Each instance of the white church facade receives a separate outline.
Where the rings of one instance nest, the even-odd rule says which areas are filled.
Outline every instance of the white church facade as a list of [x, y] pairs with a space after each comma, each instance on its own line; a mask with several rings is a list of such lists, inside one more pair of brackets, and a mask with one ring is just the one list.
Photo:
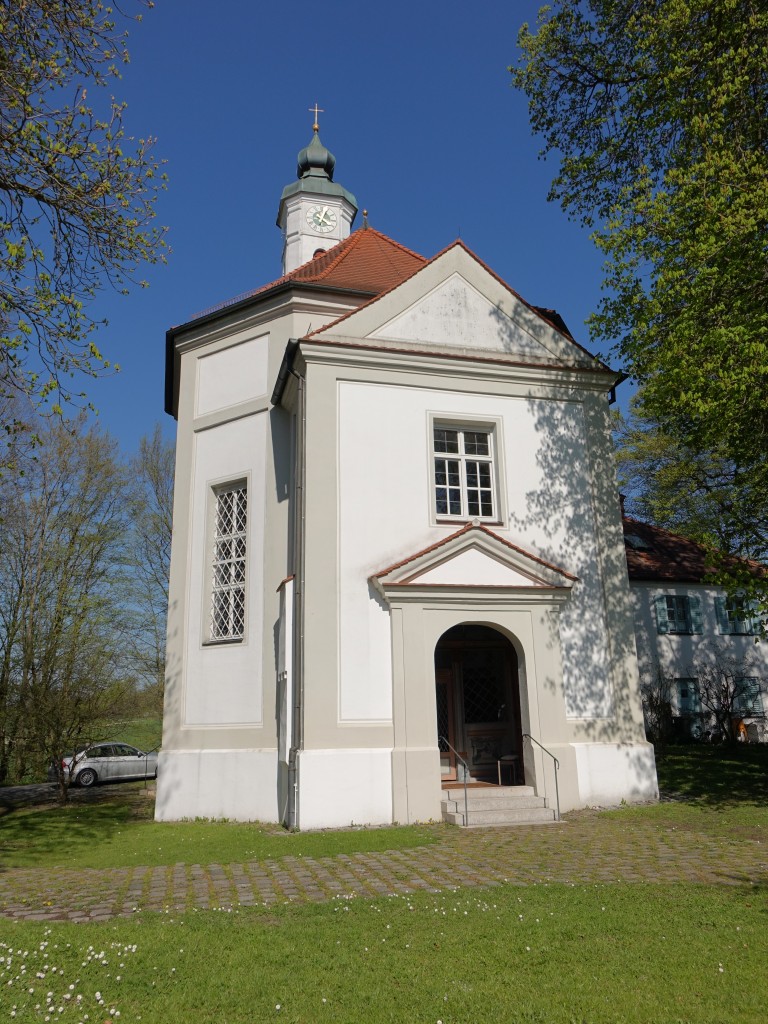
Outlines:
[[351, 233], [357, 201], [333, 180], [333, 159], [316, 132], [299, 158], [298, 179], [284, 190], [277, 219], [284, 236], [283, 277], [167, 332], [166, 407], [179, 421], [164, 726], [155, 814], [164, 820], [201, 816], [284, 822], [300, 829], [438, 819], [444, 785], [468, 773], [472, 781], [496, 783], [500, 758], [514, 759], [514, 779], [552, 798], [551, 752], [558, 761], [561, 809], [655, 798], [657, 788], [653, 751], [644, 736], [629, 586], [609, 435], [608, 400], [619, 376], [575, 342], [556, 313], [528, 305], [459, 241], [427, 261], [367, 225]]

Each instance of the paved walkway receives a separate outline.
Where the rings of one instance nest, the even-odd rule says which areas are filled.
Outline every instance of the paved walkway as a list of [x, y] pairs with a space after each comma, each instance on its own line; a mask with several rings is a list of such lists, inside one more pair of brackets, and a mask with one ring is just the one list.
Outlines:
[[376, 897], [387, 894], [445, 890], [463, 886], [491, 886], [506, 882], [521, 885], [549, 883], [670, 883], [690, 881], [713, 885], [751, 885], [768, 883], [768, 844], [756, 833], [717, 837], [692, 830], [629, 822], [591, 812], [579, 812], [562, 824], [495, 829], [462, 830], [437, 827], [441, 838], [437, 844], [408, 850], [318, 858], [294, 857], [221, 865], [183, 865], [105, 870], [71, 869], [44, 870], [12, 869], [0, 873], [0, 915], [33, 920], [102, 920], [147, 911], [231, 908], [297, 901], [323, 901], [342, 896]]

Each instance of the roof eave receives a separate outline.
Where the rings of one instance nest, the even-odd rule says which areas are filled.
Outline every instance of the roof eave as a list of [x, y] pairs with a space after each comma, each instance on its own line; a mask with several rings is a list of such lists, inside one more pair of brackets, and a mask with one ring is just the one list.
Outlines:
[[182, 324], [171, 327], [166, 332], [164, 411], [176, 419], [178, 411], [178, 372], [175, 342], [180, 334], [208, 325], [229, 315], [289, 291], [332, 292], [339, 295], [367, 299], [376, 294], [374, 291], [332, 286], [322, 282], [288, 280], [280, 282], [274, 286], [225, 306], [210, 311]]

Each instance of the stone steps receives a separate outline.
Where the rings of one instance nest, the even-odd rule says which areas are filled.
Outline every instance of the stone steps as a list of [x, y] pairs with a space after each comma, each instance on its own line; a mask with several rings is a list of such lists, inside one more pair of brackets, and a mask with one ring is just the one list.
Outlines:
[[461, 826], [497, 826], [523, 824], [547, 824], [555, 821], [555, 810], [547, 806], [545, 798], [536, 796], [531, 786], [512, 786], [506, 787], [488, 786], [484, 787], [471, 787], [467, 789], [468, 822], [465, 821], [465, 800], [463, 787], [454, 787], [443, 791], [442, 808], [442, 817], [444, 821]]

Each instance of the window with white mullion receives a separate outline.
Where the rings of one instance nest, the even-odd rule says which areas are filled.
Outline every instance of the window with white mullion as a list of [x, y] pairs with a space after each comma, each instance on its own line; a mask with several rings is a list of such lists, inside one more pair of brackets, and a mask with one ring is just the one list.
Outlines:
[[244, 636], [245, 618], [246, 533], [247, 525], [247, 490], [245, 486], [237, 486], [216, 492], [214, 545], [212, 570], [210, 635], [212, 639], [240, 639]]
[[438, 516], [494, 518], [495, 514], [492, 439], [492, 431], [435, 426], [433, 434], [435, 479], [435, 509]]
[[668, 595], [666, 599], [667, 607], [667, 614], [669, 625], [669, 632], [674, 633], [690, 633], [690, 616], [688, 598], [686, 597]]
[[461, 516], [462, 510], [461, 465], [458, 460], [441, 458], [436, 456], [435, 461], [436, 506], [438, 514]]

